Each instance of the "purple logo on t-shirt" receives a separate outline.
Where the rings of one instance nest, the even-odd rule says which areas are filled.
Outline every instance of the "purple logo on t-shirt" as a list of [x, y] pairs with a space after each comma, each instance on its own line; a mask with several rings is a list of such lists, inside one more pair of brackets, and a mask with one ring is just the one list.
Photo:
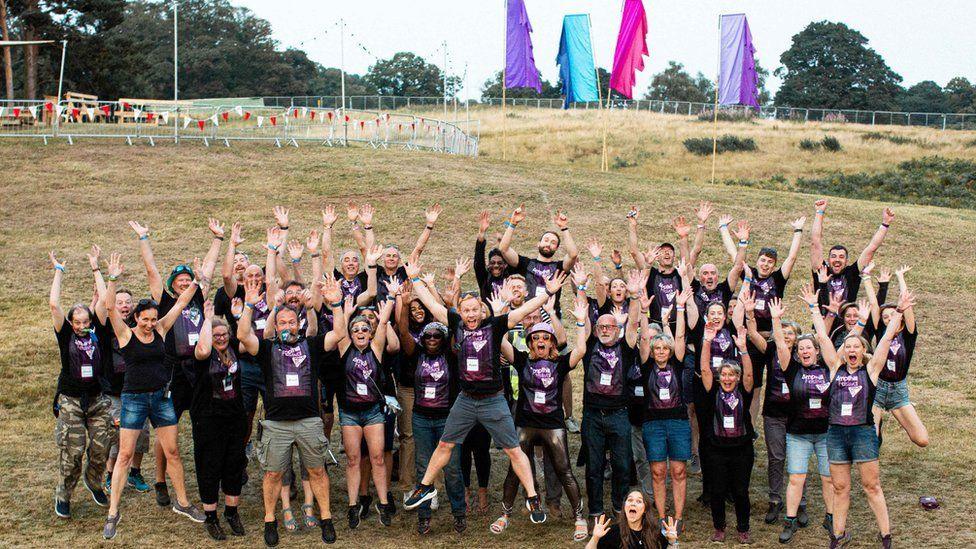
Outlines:
[[474, 330], [459, 328], [460, 335], [457, 339], [462, 342], [459, 356], [460, 360], [459, 367], [462, 380], [466, 382], [483, 382], [492, 380], [492, 363], [493, 353], [492, 330], [491, 325], [486, 325]]
[[228, 348], [228, 362], [223, 362], [216, 349], [212, 349], [209, 371], [212, 387], [212, 397], [217, 400], [233, 400], [236, 396], [236, 392], [234, 388], [234, 383], [235, 377], [240, 375], [238, 362], [236, 354], [231, 348]]
[[619, 342], [612, 347], [606, 347], [601, 343], [597, 342], [593, 347], [586, 382], [586, 390], [592, 394], [607, 396], [619, 396], [623, 394], [623, 372], [624, 366], [622, 358], [621, 343]]
[[753, 295], [755, 302], [755, 317], [767, 319], [772, 317], [769, 311], [769, 302], [774, 298], [779, 297], [775, 283], [771, 276], [763, 279], [758, 279], [753, 286]]
[[847, 281], [842, 274], [840, 275], [832, 275], [828, 282], [829, 290], [831, 295], [839, 295], [841, 301], [847, 301]]
[[69, 352], [71, 367], [71, 374], [73, 378], [84, 381], [90, 381], [94, 379], [97, 374], [98, 365], [100, 364], [100, 351], [97, 340], [91, 333], [81, 338], [72, 331]]
[[868, 411], [867, 392], [869, 381], [867, 373], [865, 368], [860, 368], [852, 374], [846, 368], [842, 367], [833, 380], [831, 388], [829, 417], [832, 424], [845, 425], [849, 426], [866, 424]]
[[272, 368], [274, 397], [310, 397], [312, 393], [312, 374], [307, 341], [303, 340], [294, 345], [284, 345], [279, 342], [275, 343], [272, 350], [273, 363]]
[[771, 401], [780, 404], [787, 404], [790, 400], [790, 390], [785, 377], [785, 372], [782, 370], [778, 355], [774, 353], [771, 363], [769, 385]]
[[890, 344], [884, 367], [881, 371], [880, 378], [884, 380], [893, 382], [902, 380], [906, 376], [907, 354], [904, 343], [903, 332], [899, 332], [893, 338]]
[[345, 363], [346, 383], [346, 401], [359, 404], [378, 402], [380, 398], [378, 387], [379, 366], [372, 352], [369, 348], [364, 352], [350, 346]]
[[744, 402], [738, 387], [731, 392], [725, 392], [720, 386], [716, 394], [715, 411], [713, 421], [713, 431], [716, 436], [722, 438], [737, 438], [745, 435], [746, 429], [744, 419]]
[[422, 353], [418, 358], [415, 374], [414, 394], [416, 404], [428, 408], [449, 408], [449, 389], [450, 375], [446, 359], [443, 355], [430, 356]]
[[548, 360], [529, 360], [522, 372], [520, 389], [524, 394], [525, 411], [531, 414], [545, 415], [553, 413], [558, 406], [557, 398], [558, 386], [558, 363]]
[[653, 372], [648, 378], [648, 406], [653, 410], [671, 409], [675, 408], [681, 404], [681, 391], [679, 385], [679, 375], [676, 374], [672, 366], [669, 364], [664, 368], [660, 368], [655, 364]]
[[675, 279], [660, 276], [656, 278], [655, 299], [656, 303], [663, 309], [670, 308], [674, 302], [678, 289], [678, 285]]
[[173, 327], [175, 340], [176, 353], [179, 358], [192, 358], [196, 343], [199, 339], [199, 335], [204, 318], [201, 309], [196, 304], [192, 302], [182, 310]]
[[827, 400], [830, 386], [829, 377], [829, 372], [826, 368], [818, 366], [811, 368], [802, 368], [794, 380], [793, 390], [795, 399], [799, 406], [799, 415], [806, 419], [824, 418], [828, 416]]

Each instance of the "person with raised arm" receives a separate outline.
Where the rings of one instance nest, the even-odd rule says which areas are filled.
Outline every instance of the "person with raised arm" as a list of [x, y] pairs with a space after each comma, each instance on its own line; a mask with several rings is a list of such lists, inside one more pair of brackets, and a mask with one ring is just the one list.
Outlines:
[[639, 547], [650, 549], [678, 549], [678, 521], [671, 517], [661, 522], [653, 520], [650, 496], [638, 490], [633, 490], [628, 493], [622, 510], [618, 515], [616, 524], [611, 524], [611, 518], [601, 515], [595, 520], [591, 538], [584, 549], [629, 549]]
[[749, 486], [755, 457], [753, 445], [754, 431], [750, 413], [750, 403], [753, 396], [753, 368], [746, 346], [747, 337], [744, 329], [737, 330], [733, 340], [740, 357], [739, 362], [717, 357], [721, 361], [716, 365], [712, 359], [712, 344], [720, 332], [718, 328], [710, 324], [705, 326], [700, 355], [700, 368], [702, 384], [707, 396], [699, 413], [707, 419], [701, 436], [708, 438], [710, 448], [705, 459], [709, 462], [703, 469], [709, 477], [711, 514], [714, 531], [710, 541], [723, 544], [726, 537], [726, 523], [725, 510], [727, 497], [731, 495], [734, 503], [739, 544], [751, 544]]
[[[874, 413], [880, 440], [882, 421], [884, 412], [890, 412], [906, 432], [913, 443], [923, 448], [929, 444], [928, 433], [909, 397], [907, 381], [908, 372], [914, 353], [917, 336], [917, 325], [913, 305], [910, 301], [908, 306], [901, 310], [902, 322], [891, 341], [886, 359], [878, 381]], [[880, 308], [877, 325], [876, 334], [884, 333], [898, 309], [897, 304], [886, 304]], [[905, 274], [912, 269], [906, 265], [894, 271], [902, 294], [911, 294], [905, 280]]]
[[171, 506], [174, 512], [201, 524], [206, 516], [188, 500], [185, 487], [184, 472], [178, 446], [178, 420], [171, 391], [171, 371], [167, 364], [167, 355], [164, 342], [181, 317], [184, 309], [200, 291], [196, 279], [189, 280], [167, 313], [159, 318], [159, 304], [153, 299], [141, 299], [133, 309], [134, 327], [129, 328], [116, 305], [115, 295], [116, 283], [123, 271], [120, 254], [112, 254], [108, 266], [108, 280], [104, 302], [111, 319], [111, 324], [126, 364], [126, 372], [121, 396], [122, 406], [120, 421], [119, 451], [115, 466], [109, 507], [103, 531], [104, 539], [115, 538], [120, 518], [119, 505], [137, 441], [147, 418], [155, 430], [157, 442], [165, 454], [166, 469], [162, 472], [170, 477], [176, 496], [176, 502]]
[[475, 245], [473, 265], [478, 287], [482, 296], [489, 297], [501, 289], [507, 277], [513, 272], [506, 261], [503, 255], [496, 247], [487, 252], [486, 260], [487, 232], [490, 226], [490, 214], [486, 209], [479, 213], [479, 230]]
[[821, 315], [817, 295], [811, 284], [805, 284], [801, 291], [801, 299], [808, 305], [824, 361], [830, 370], [831, 379], [827, 439], [827, 449], [833, 488], [833, 529], [830, 548], [846, 546], [852, 538], [846, 528], [850, 504], [851, 464], [857, 464], [866, 498], [874, 514], [880, 531], [879, 536], [883, 547], [890, 548], [892, 544], [888, 509], [880, 482], [879, 443], [872, 412], [878, 378], [886, 365], [890, 344], [900, 328], [904, 311], [914, 305], [914, 295], [910, 292], [903, 293], [895, 310], [891, 313], [884, 334], [878, 341], [873, 355], [868, 353], [868, 343], [861, 335], [848, 335], [839, 351], [833, 348]]
[[[377, 295], [376, 299], [379, 303], [384, 300], [387, 293], [386, 283], [392, 281], [402, 284], [407, 280], [406, 273], [402, 265], [402, 259], [399, 249], [394, 245], [387, 245], [383, 250], [382, 262], [377, 275]], [[407, 257], [418, 262], [435, 227], [437, 220], [443, 209], [440, 204], [435, 204], [425, 210], [425, 226], [417, 240], [415, 246]], [[409, 468], [412, 472], [413, 468], [411, 464], [409, 467], [403, 466], [400, 472], [404, 472]]]
[[823, 227], [827, 205], [827, 199], [820, 199], [815, 202], [815, 214], [811, 231], [810, 261], [815, 287], [820, 288], [817, 272], [821, 265], [826, 265], [828, 269], [827, 291], [819, 293], [822, 308], [827, 306], [830, 295], [838, 294], [841, 302], [856, 302], [862, 278], [862, 270], [871, 263], [875, 254], [882, 244], [895, 217], [894, 211], [890, 208], [885, 208], [882, 213], [882, 221], [871, 240], [854, 263], [850, 263], [848, 249], [842, 245], [835, 245], [830, 248], [828, 257], [824, 258], [823, 239]]
[[259, 339], [252, 329], [251, 315], [255, 306], [261, 299], [261, 283], [255, 280], [245, 280], [245, 299], [237, 333], [244, 352], [255, 357], [263, 372], [267, 390], [265, 402], [266, 411], [258, 455], [265, 471], [263, 481], [264, 517], [264, 541], [269, 546], [276, 546], [279, 542], [275, 509], [279, 496], [283, 472], [290, 465], [291, 447], [295, 445], [308, 472], [310, 483], [319, 507], [323, 543], [334, 543], [336, 539], [329, 498], [329, 481], [325, 468], [325, 456], [328, 448], [318, 407], [317, 380], [323, 381], [323, 360], [339, 360], [335, 355], [339, 341], [345, 337], [347, 328], [342, 306], [342, 293], [334, 277], [327, 276], [324, 282], [323, 295], [335, 317], [335, 328], [328, 333], [307, 337], [299, 329], [298, 312], [288, 308], [279, 310], [274, 319], [274, 331], [266, 330], [265, 338]]
[[[637, 231], [640, 209], [634, 205], [627, 215], [628, 225], [628, 246], [630, 253], [638, 268], [642, 270], [649, 269], [650, 274], [646, 285], [648, 296], [655, 296], [650, 308], [650, 319], [654, 322], [662, 323], [662, 311], [672, 309], [675, 297], [682, 289], [681, 276], [677, 270], [677, 259], [674, 245], [667, 242], [649, 248], [647, 253], [640, 253]], [[679, 236], [679, 245], [683, 239], [682, 249], [686, 249], [690, 226], [681, 218], [676, 218], [672, 224]]]
[[[507, 263], [516, 273], [525, 277], [527, 297], [538, 297], [546, 294], [545, 281], [559, 273], [569, 273], [578, 259], [579, 252], [568, 226], [568, 218], [564, 212], [558, 210], [553, 217], [553, 223], [558, 229], [558, 233], [554, 231], [545, 231], [537, 244], [537, 253], [534, 258], [520, 255], [511, 247], [515, 229], [526, 217], [524, 203], [514, 210], [509, 220], [505, 222], [506, 229], [498, 246], [499, 251]], [[563, 260], [554, 259], [556, 253], [562, 245], [566, 249]], [[556, 295], [556, 313], [560, 313], [561, 288]]]
[[[338, 266], [335, 266], [331, 251], [332, 247], [332, 226], [335, 221], [334, 207], [329, 206], [323, 214], [324, 229], [323, 233], [322, 252], [325, 259], [325, 272], [332, 271], [339, 282], [344, 297], [351, 296], [355, 301], [356, 305], [365, 305], [371, 300], [370, 296], [363, 295], [367, 290], [368, 280], [367, 273], [360, 270], [360, 257], [365, 258], [367, 251], [373, 248], [375, 239], [372, 223], [373, 209], [369, 204], [365, 204], [360, 207], [350, 202], [347, 206], [348, 218], [352, 225], [352, 233], [360, 251], [349, 250], [341, 254]], [[359, 222], [363, 222], [363, 230], [360, 230]]]
[[[100, 309], [100, 315], [83, 303], [75, 303], [65, 315], [60, 303], [62, 283], [66, 270], [63, 262], [59, 262], [52, 250], [49, 256], [55, 272], [50, 293], [49, 305], [60, 356], [60, 364], [55, 401], [56, 428], [55, 439], [60, 452], [58, 462], [59, 481], [54, 492], [54, 509], [57, 517], [71, 518], [70, 505], [71, 496], [80, 476], [97, 505], [107, 508], [109, 501], [103, 490], [102, 481], [113, 437], [112, 402], [103, 392], [100, 379], [110, 362], [110, 339], [103, 306], [96, 302], [96, 309]], [[103, 298], [104, 284], [98, 264], [99, 248], [93, 245], [89, 258], [96, 284], [96, 296]], [[87, 452], [88, 462], [83, 472], [82, 461]]]
[[461, 293], [457, 309], [448, 309], [436, 300], [424, 284], [420, 284], [420, 265], [408, 263], [406, 268], [415, 292], [437, 321], [447, 325], [454, 338], [454, 351], [457, 355], [461, 391], [449, 413], [441, 439], [418, 486], [405, 500], [404, 507], [410, 511], [437, 494], [432, 481], [449, 460], [454, 446], [461, 443], [473, 426], [481, 423], [507, 455], [526, 492], [530, 518], [535, 523], [545, 522], [546, 514], [534, 486], [529, 459], [521, 450], [511, 413], [503, 393], [503, 381], [500, 369], [501, 344], [505, 333], [512, 328], [530, 312], [540, 307], [550, 297], [557, 294], [567, 276], [563, 271], [546, 279], [546, 290], [509, 313], [490, 317], [476, 292]]

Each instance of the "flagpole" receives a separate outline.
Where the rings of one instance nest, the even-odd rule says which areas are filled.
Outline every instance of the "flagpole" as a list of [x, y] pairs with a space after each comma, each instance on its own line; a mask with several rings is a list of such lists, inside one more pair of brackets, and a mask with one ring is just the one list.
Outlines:
[[506, 160], [507, 128], [506, 105], [506, 83], [507, 61], [507, 34], [508, 28], [507, 24], [508, 18], [508, 0], [504, 0], [504, 5], [503, 26], [504, 30], [503, 51], [503, 66], [501, 82], [502, 90], [502, 160]]
[[718, 133], [717, 118], [719, 99], [719, 90], [721, 79], [721, 20], [722, 16], [720, 14], [719, 23], [718, 58], [718, 66], [715, 90], [713, 110], [713, 146], [712, 157], [711, 184], [715, 183], [717, 152], [717, 137]]
[[345, 102], [345, 89], [344, 66], [344, 19], [340, 19], [340, 75], [341, 99], [342, 103], [340, 112], [343, 117], [343, 144], [344, 146], [348, 145], [347, 139], [348, 137], [348, 123], [345, 116], [346, 111]]
[[[602, 91], [602, 85], [600, 81], [599, 69], [594, 59], [594, 67], [598, 92], [598, 109], [603, 110]], [[601, 158], [601, 172], [605, 171], [606, 159], [606, 113], [602, 113], [603, 117], [604, 127], [603, 144]], [[587, 15], [590, 33], [590, 38], [591, 50], [593, 45], [592, 34], [592, 24], [590, 14]]]
[[174, 47], [174, 61], [173, 65], [174, 89], [174, 106], [176, 114], [174, 121], [174, 143], [179, 144], [179, 138], [178, 128], [179, 118], [178, 91], [178, 1], [174, 1], [173, 6], [173, 15], [174, 21], [173, 25]]
[[[604, 120], [601, 170], [604, 172], [609, 171], [608, 152], [607, 140], [608, 138], [608, 119], [612, 90], [610, 82], [608, 80], [608, 91], [605, 111], [603, 115]], [[621, 21], [625, 6], [625, 0], [621, 0]], [[610, 76], [609, 80], [612, 80], [613, 60], [611, 64]]]

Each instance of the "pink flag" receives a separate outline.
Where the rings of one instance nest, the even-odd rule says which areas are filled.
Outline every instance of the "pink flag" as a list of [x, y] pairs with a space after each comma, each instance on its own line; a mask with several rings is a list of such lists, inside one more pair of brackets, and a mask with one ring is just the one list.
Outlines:
[[649, 54], [646, 42], [647, 28], [646, 14], [641, 0], [626, 0], [616, 46], [610, 82], [610, 87], [629, 99], [633, 97], [632, 89], [635, 82], [635, 72], [644, 70], [644, 62], [643, 57]]

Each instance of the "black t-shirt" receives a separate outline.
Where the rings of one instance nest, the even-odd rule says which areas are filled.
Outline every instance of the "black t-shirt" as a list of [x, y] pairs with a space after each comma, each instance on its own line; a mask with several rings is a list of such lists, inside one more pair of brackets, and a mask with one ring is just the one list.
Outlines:
[[682, 397], [682, 376], [683, 364], [672, 357], [665, 368], [659, 368], [652, 356], [646, 362], [641, 365], [642, 387], [645, 405], [644, 410], [644, 421], [675, 419], [688, 419], [687, 406]]
[[111, 319], [108, 319], [107, 325], [107, 331], [108, 341], [103, 348], [109, 358], [105, 363], [101, 379], [103, 391], [107, 394], [118, 397], [121, 393], [124, 385], [125, 369], [125, 360], [112, 327]]
[[754, 431], [750, 411], [753, 392], [745, 390], [741, 382], [730, 392], [726, 392], [722, 389], [718, 377], [713, 379], [712, 389], [708, 391], [704, 409], [705, 417], [709, 418], [706, 429], [709, 440], [714, 446], [724, 448], [752, 446]]
[[828, 264], [829, 277], [826, 284], [826, 288], [822, 288], [816, 271], [813, 272], [813, 280], [815, 289], [823, 289], [819, 293], [818, 299], [821, 305], [822, 311], [826, 312], [826, 306], [828, 305], [831, 294], [840, 294], [841, 302], [852, 302], [856, 301], [861, 281], [861, 275], [859, 267], [856, 262], [847, 266], [838, 274], [833, 274]]
[[[775, 342], [769, 341], [762, 361], [766, 364], [767, 379], [764, 397], [762, 415], [767, 417], [786, 418], [790, 415], [792, 397], [789, 384], [784, 371], [782, 370]], [[791, 364], [787, 365], [788, 369], [794, 362], [791, 355]]]
[[[902, 328], [893, 338], [890, 344], [888, 354], [886, 358], [885, 367], [881, 370], [880, 379], [889, 382], [898, 382], [906, 378], [913, 355], [917, 338], [917, 325], [915, 332], [909, 332], [906, 328]], [[878, 338], [882, 337], [887, 328], [882, 319], [879, 319]]]
[[414, 393], [414, 404], [413, 413], [429, 418], [442, 419], [447, 417], [459, 391], [458, 380], [457, 360], [455, 355], [449, 352], [430, 355], [418, 346], [412, 356], [403, 356], [401, 363], [404, 369], [413, 370], [412, 374]]
[[358, 296], [366, 291], [368, 279], [366, 272], [360, 272], [348, 281], [338, 270], [334, 270], [334, 275], [339, 283], [343, 298], [351, 296], [355, 300]]
[[734, 294], [726, 278], [717, 284], [715, 290], [707, 290], [698, 279], [692, 279], [692, 291], [700, 314], [704, 314], [705, 310], [710, 303], [717, 302], [721, 303], [727, 308]]
[[787, 432], [793, 434], [822, 434], [827, 432], [828, 427], [830, 395], [830, 371], [824, 364], [818, 363], [809, 368], [804, 367], [795, 361], [792, 361], [785, 374], [791, 391], [790, 412], [787, 421]]
[[[722, 362], [727, 360], [741, 365], [741, 356], [732, 338], [738, 332], [731, 321], [727, 321], [711, 343], [711, 367], [714, 379], [718, 378], [719, 373], [718, 369]], [[696, 406], [704, 406], [703, 401], [706, 396], [701, 376], [701, 353], [704, 337], [705, 318], [701, 317], [695, 327], [689, 330], [687, 341], [694, 343], [696, 351], [693, 384], [693, 392]]]
[[[765, 278], [758, 276], [758, 267], [753, 267], [754, 279], [750, 286], [755, 302], [755, 315], [758, 331], [768, 331], [772, 330], [771, 317], [769, 309], [769, 302], [774, 298], [784, 299], [787, 280], [784, 276], [780, 267]], [[744, 273], [739, 276], [744, 277]]]
[[627, 407], [631, 398], [627, 390], [627, 374], [638, 359], [635, 349], [629, 346], [625, 338], [621, 337], [612, 347], [604, 346], [595, 335], [591, 334], [587, 342], [586, 353], [583, 360], [584, 378], [583, 406], [599, 409], [617, 409]]
[[99, 394], [102, 389], [100, 378], [110, 358], [104, 345], [110, 340], [106, 326], [100, 323], [97, 318], [91, 318], [90, 333], [81, 337], [76, 335], [69, 321], [65, 318], [60, 331], [55, 330], [61, 361], [61, 368], [58, 380], [58, 392], [70, 397], [90, 396]]
[[[378, 360], [370, 345], [361, 351], [354, 345], [350, 344], [346, 351], [335, 361], [329, 361], [328, 368], [338, 368], [339, 383], [334, 385], [337, 399], [342, 411], [361, 412], [384, 402], [384, 394], [389, 394], [389, 385], [392, 381], [388, 357], [388, 353], [383, 353], [382, 361]], [[329, 377], [334, 380], [336, 373]]]
[[123, 392], [134, 393], [152, 392], [164, 388], [171, 379], [171, 370], [166, 365], [166, 356], [164, 340], [154, 329], [152, 333], [153, 338], [149, 344], [143, 344], [133, 332], [128, 342], [121, 350], [125, 365]]
[[223, 360], [216, 348], [212, 348], [210, 357], [203, 360], [195, 360], [196, 377], [190, 409], [191, 417], [195, 419], [210, 417], [243, 417], [245, 413], [241, 387], [241, 366], [238, 360], [239, 341], [231, 336], [226, 355]]
[[[546, 280], [555, 274], [563, 271], [563, 260], [559, 260], [541, 261], [537, 259], [519, 255], [518, 263], [515, 268], [515, 272], [524, 276], [526, 280], [526, 301], [530, 300], [535, 297], [546, 294]], [[560, 302], [561, 294], [561, 289], [556, 293], [555, 310], [558, 316], [561, 316]]]
[[398, 266], [392, 275], [388, 275], [386, 271], [383, 267], [377, 267], [377, 291], [376, 302], [379, 303], [383, 302], [388, 297], [388, 290], [385, 283], [395, 280], [401, 284], [402, 284], [407, 280], [408, 276], [403, 266]]
[[[619, 524], [616, 523], [611, 525], [604, 537], [599, 540], [597, 545], [598, 549], [618, 549], [623, 548]], [[646, 547], [655, 549], [668, 547], [668, 540], [658, 531], [656, 535], [656, 545], [645, 545], [642, 537], [641, 532], [632, 530], [628, 527], [628, 532], [630, 536], [630, 540], [629, 547], [633, 548], [640, 547]]]
[[646, 289], [649, 296], [654, 296], [649, 312], [652, 321], [661, 322], [661, 308], [673, 308], [676, 297], [682, 290], [682, 284], [680, 276], [676, 269], [666, 274], [654, 267], [650, 268], [650, 275], [646, 285]]
[[486, 241], [480, 240], [476, 241], [473, 266], [477, 283], [481, 295], [484, 300], [490, 299], [496, 290], [500, 290], [511, 269], [506, 265], [501, 276], [497, 277], [493, 276], [487, 269], [486, 250]]
[[[231, 336], [236, 335], [238, 323], [232, 312], [232, 299], [227, 294], [222, 285], [217, 291], [214, 300], [214, 313], [219, 316], [223, 316], [229, 325]], [[266, 300], [267, 296], [263, 295], [252, 310], [252, 328], [259, 340], [263, 339], [263, 335], [271, 309]], [[234, 298], [239, 298], [243, 301], [245, 296], [244, 285], [239, 283], [235, 293]], [[265, 294], [266, 288], [263, 282], [261, 292]]]
[[266, 419], [277, 421], [287, 421], [319, 416], [317, 381], [321, 376], [322, 364], [329, 354], [324, 352], [324, 335], [318, 335], [310, 338], [302, 338], [294, 345], [283, 344], [279, 341], [260, 340], [258, 352], [256, 356], [264, 377], [266, 391], [264, 400]]
[[482, 320], [478, 328], [472, 330], [466, 329], [460, 316], [454, 308], [448, 310], [448, 329], [453, 338], [453, 349], [456, 354], [460, 389], [466, 393], [476, 396], [486, 396], [502, 391], [504, 379], [501, 372], [500, 361], [502, 339], [508, 330], [508, 314], [490, 317]]
[[[166, 364], [172, 373], [174, 383], [179, 383], [179, 378], [183, 377], [191, 386], [195, 382], [194, 355], [194, 349], [204, 321], [203, 313], [204, 297], [201, 290], [198, 286], [191, 300], [176, 319], [165, 338]], [[160, 298], [158, 313], [160, 318], [166, 315], [176, 304], [178, 298], [174, 298], [171, 294], [164, 290]]]
[[565, 427], [565, 419], [562, 403], [562, 387], [569, 370], [569, 354], [562, 354], [551, 360], [546, 359], [530, 360], [528, 353], [515, 349], [513, 366], [519, 374], [519, 392], [514, 421], [516, 426], [546, 429], [560, 429]]

